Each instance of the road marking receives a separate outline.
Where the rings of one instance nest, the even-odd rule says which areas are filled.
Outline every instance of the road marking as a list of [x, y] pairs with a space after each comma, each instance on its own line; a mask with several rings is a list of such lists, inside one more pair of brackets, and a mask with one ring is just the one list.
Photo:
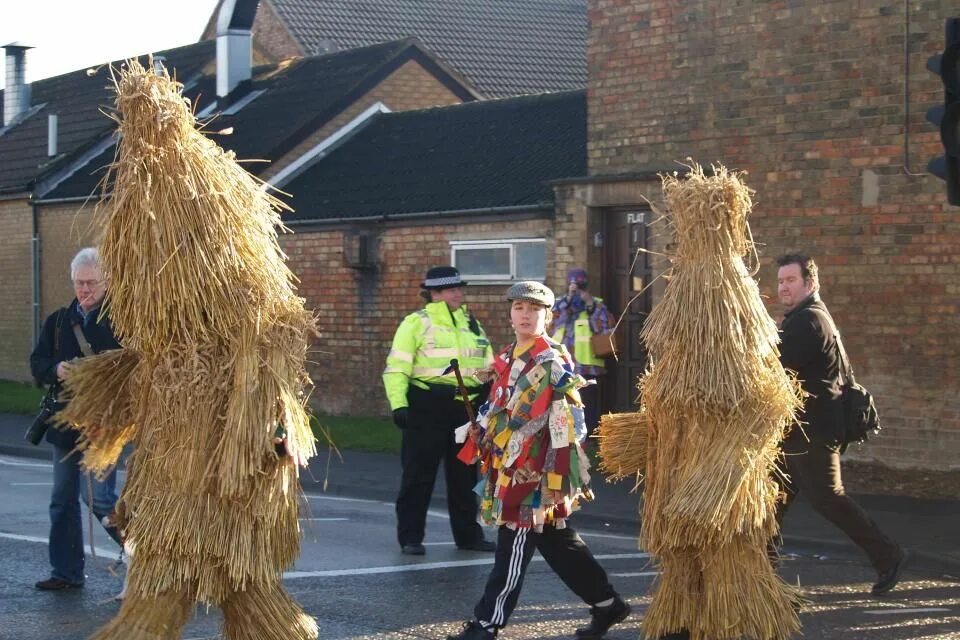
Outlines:
[[633, 572], [613, 573], [610, 575], [617, 577], [636, 577], [655, 576], [660, 574], [656, 571], [649, 571], [647, 572]]
[[578, 530], [579, 534], [584, 537], [592, 537], [638, 541], [639, 536], [628, 536], [622, 535], [593, 532]]
[[25, 483], [10, 483], [11, 486], [53, 486], [53, 482], [27, 482]]
[[334, 521], [348, 521], [350, 518], [342, 517], [330, 517], [326, 518], [310, 517], [302, 517], [298, 520], [305, 521], [319, 522]]
[[[306, 578], [372, 575], [422, 571], [473, 566], [494, 565], [494, 558], [485, 558], [483, 559], [441, 562], [431, 562], [364, 568], [315, 571], [290, 571], [283, 574], [284, 579], [301, 579]], [[593, 556], [598, 560], [635, 559], [645, 558], [646, 554], [607, 554]], [[542, 562], [542, 557], [536, 556], [531, 561]]]
[[33, 463], [16, 461], [4, 458], [0, 458], [0, 465], [5, 465], [9, 466], [22, 467], [45, 468], [46, 469], [52, 468], [52, 463], [45, 464], [39, 463]]
[[[34, 536], [5, 533], [0, 532], [0, 538], [3, 538], [20, 541], [48, 544], [48, 539]], [[97, 557], [101, 557], [113, 560], [118, 560], [120, 557], [119, 553], [97, 547], [94, 547]], [[89, 549], [89, 545], [85, 545], [84, 549]]]
[[952, 611], [948, 608], [934, 607], [928, 608], [890, 608], [878, 610], [868, 610], [864, 612], [871, 615], [901, 615], [919, 613], [934, 613], [947, 612]]
[[307, 499], [324, 500], [332, 501], [351, 502], [373, 504], [381, 504], [381, 501], [373, 500], [354, 498], [350, 498], [330, 496], [310, 494], [306, 494]]
[[445, 542], [423, 542], [422, 544], [425, 546], [444, 546], [453, 545], [456, 543], [452, 541], [447, 541]]

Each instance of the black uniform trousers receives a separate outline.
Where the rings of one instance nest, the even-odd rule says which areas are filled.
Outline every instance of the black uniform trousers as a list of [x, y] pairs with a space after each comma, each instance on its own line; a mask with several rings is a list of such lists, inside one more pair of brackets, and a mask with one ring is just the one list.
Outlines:
[[478, 522], [478, 498], [473, 490], [478, 480], [476, 465], [466, 465], [456, 458], [462, 445], [454, 441], [454, 429], [469, 421], [463, 402], [455, 398], [453, 388], [428, 391], [411, 386], [408, 396], [409, 425], [403, 430], [401, 455], [402, 471], [401, 487], [396, 503], [398, 541], [400, 545], [422, 543], [425, 533], [426, 519], [439, 465], [443, 461], [447, 494], [447, 504], [454, 541], [458, 546], [469, 545], [483, 539], [483, 531]]
[[504, 627], [517, 603], [526, 571], [535, 551], [539, 550], [545, 561], [571, 591], [591, 606], [617, 596], [606, 574], [576, 531], [570, 527], [559, 529], [551, 525], [545, 525], [541, 534], [533, 529], [514, 529], [501, 525], [498, 530], [497, 547], [494, 566], [489, 576], [485, 591], [474, 612], [476, 620], [486, 629], [498, 629]]
[[785, 501], [778, 505], [777, 519], [780, 525], [794, 498], [801, 493], [805, 495], [813, 508], [822, 516], [840, 529], [865, 552], [874, 568], [880, 571], [887, 570], [897, 562], [901, 553], [900, 546], [883, 533], [863, 509], [845, 493], [841, 475], [840, 454], [817, 441], [808, 442], [796, 433], [784, 441], [782, 448], [784, 453], [783, 466], [788, 477], [784, 478], [779, 474], [775, 475], [785, 495]]

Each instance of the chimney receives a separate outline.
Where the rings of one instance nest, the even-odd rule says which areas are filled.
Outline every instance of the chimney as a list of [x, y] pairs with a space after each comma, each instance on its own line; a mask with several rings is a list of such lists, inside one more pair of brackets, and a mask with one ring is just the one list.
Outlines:
[[4, 92], [3, 126], [7, 126], [30, 108], [30, 86], [26, 81], [26, 51], [34, 47], [15, 42], [4, 46], [5, 54], [5, 60], [6, 82]]
[[48, 157], [54, 157], [58, 155], [58, 116], [55, 114], [48, 114]]
[[252, 56], [252, 29], [259, 0], [222, 0], [217, 21], [216, 55], [217, 59], [217, 97], [225, 97], [240, 83], [251, 78]]

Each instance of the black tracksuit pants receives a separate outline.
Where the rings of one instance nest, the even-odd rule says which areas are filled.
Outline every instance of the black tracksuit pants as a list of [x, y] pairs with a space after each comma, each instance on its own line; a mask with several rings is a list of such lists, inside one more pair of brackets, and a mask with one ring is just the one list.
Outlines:
[[570, 527], [559, 529], [551, 525], [545, 525], [541, 534], [532, 529], [511, 529], [506, 526], [499, 526], [495, 563], [490, 575], [482, 598], [476, 606], [474, 613], [476, 619], [484, 628], [497, 629], [504, 627], [517, 603], [526, 571], [535, 551], [539, 550], [545, 561], [569, 588], [586, 603], [591, 606], [617, 596], [606, 574], [576, 531]]
[[403, 430], [401, 455], [402, 471], [401, 485], [396, 504], [398, 541], [400, 545], [420, 543], [424, 540], [427, 513], [440, 463], [444, 464], [448, 509], [454, 541], [459, 547], [483, 540], [483, 531], [478, 522], [478, 497], [473, 491], [478, 480], [476, 465], [466, 465], [456, 458], [462, 445], [454, 442], [454, 429], [466, 423], [468, 419], [464, 404], [453, 396], [453, 387], [432, 392], [412, 386], [408, 393], [409, 426]]

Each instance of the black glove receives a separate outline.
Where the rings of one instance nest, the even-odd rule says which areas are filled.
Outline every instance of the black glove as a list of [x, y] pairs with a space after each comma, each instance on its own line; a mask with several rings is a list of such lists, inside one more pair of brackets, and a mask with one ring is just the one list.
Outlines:
[[396, 426], [401, 429], [407, 428], [408, 424], [408, 407], [404, 407], [394, 410], [392, 413], [393, 421]]

